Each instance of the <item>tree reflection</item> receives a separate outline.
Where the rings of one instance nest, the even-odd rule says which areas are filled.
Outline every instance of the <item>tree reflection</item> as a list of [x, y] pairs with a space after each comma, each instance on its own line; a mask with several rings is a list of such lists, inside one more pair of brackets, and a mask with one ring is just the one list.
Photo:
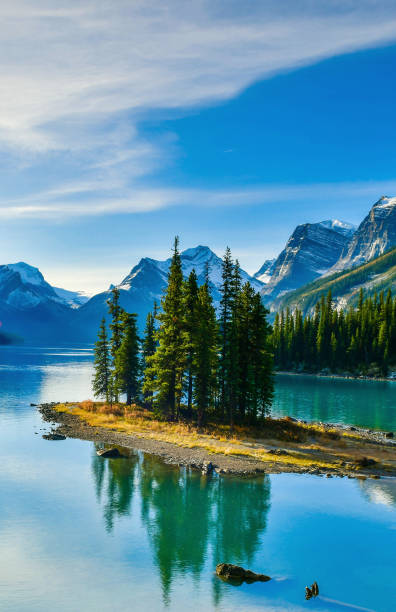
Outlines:
[[98, 503], [105, 494], [104, 515], [106, 530], [110, 532], [113, 529], [115, 516], [129, 515], [133, 494], [136, 468], [138, 457], [134, 454], [127, 458], [119, 459], [104, 459], [96, 455], [96, 451], [99, 447], [95, 445], [95, 450], [92, 460], [92, 469]]
[[[143, 455], [141, 460], [135, 455], [127, 459], [102, 459], [95, 454], [92, 465], [98, 502], [105, 496], [104, 516], [107, 530], [112, 530], [115, 516], [129, 513], [134, 488], [140, 495], [142, 523], [146, 528], [153, 554], [154, 563], [158, 568], [163, 590], [164, 603], [169, 604], [172, 582], [174, 577], [189, 574], [198, 582], [207, 562], [206, 571], [213, 572], [217, 563], [226, 562], [251, 565], [260, 543], [260, 536], [265, 531], [267, 516], [270, 505], [270, 482], [267, 476], [245, 479], [232, 477], [202, 476], [197, 472], [168, 466], [161, 459], [148, 455]], [[218, 602], [222, 589], [222, 583], [218, 580], [213, 580], [214, 599]]]

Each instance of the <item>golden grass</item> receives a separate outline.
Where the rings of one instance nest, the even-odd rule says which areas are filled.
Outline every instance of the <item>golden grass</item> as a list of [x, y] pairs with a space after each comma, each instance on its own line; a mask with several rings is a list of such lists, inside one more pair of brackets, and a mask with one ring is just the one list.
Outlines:
[[[119, 404], [111, 406], [90, 401], [77, 404], [60, 404], [55, 407], [58, 412], [70, 412], [92, 427], [109, 429], [143, 438], [172, 443], [180, 447], [200, 449], [216, 454], [221, 454], [231, 456], [240, 456], [268, 463], [280, 463], [284, 465], [306, 467], [319, 467], [330, 469], [335, 467], [335, 463], [322, 462], [311, 456], [306, 456], [302, 453], [282, 455], [273, 454], [262, 444], [252, 437], [252, 432], [247, 428], [237, 427], [231, 432], [229, 427], [223, 425], [209, 426], [199, 430], [194, 425], [183, 423], [173, 423], [157, 420], [151, 412], [137, 406], [126, 406]], [[309, 429], [321, 429], [310, 426]], [[252, 448], [252, 440], [255, 444]]]

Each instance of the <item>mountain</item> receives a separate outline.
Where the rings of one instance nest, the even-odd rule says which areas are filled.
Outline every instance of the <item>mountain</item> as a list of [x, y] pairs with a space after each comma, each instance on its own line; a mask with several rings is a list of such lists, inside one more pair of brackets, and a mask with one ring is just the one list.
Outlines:
[[[288, 241], [285, 247], [276, 260], [260, 275], [262, 268], [256, 274], [259, 279], [270, 270], [270, 277], [262, 290], [263, 299], [267, 303], [271, 303], [275, 298], [304, 285], [323, 274], [338, 261], [343, 251], [347, 248], [355, 230], [354, 226], [348, 223], [337, 220], [327, 220], [317, 223], [307, 223], [297, 226]], [[269, 263], [265, 262], [264, 266]]]
[[271, 306], [272, 310], [281, 310], [287, 308], [294, 310], [298, 307], [305, 314], [312, 311], [317, 301], [331, 290], [335, 304], [340, 307], [356, 306], [360, 289], [364, 290], [366, 296], [385, 290], [391, 289], [396, 292], [396, 246], [386, 253], [352, 269], [338, 272], [318, 279], [307, 285], [276, 299]]
[[350, 242], [345, 248], [339, 259], [336, 263], [328, 272], [330, 273], [351, 268], [366, 262], [384, 253], [392, 247], [396, 245], [396, 197], [390, 198], [384, 195], [374, 204], [369, 213], [362, 222], [353, 236]]
[[60, 288], [54, 286], [53, 288], [58, 297], [66, 304], [72, 308], [78, 308], [84, 304], [90, 299], [90, 295], [82, 291], [73, 291]]
[[8, 334], [27, 338], [34, 341], [67, 339], [73, 331], [71, 309], [46, 281], [39, 270], [23, 262], [0, 266], [0, 320], [2, 324], [2, 332]]
[[263, 264], [259, 270], [254, 274], [254, 278], [255, 278], [265, 284], [267, 284], [272, 276], [276, 260], [276, 258], [272, 258], [274, 259], [265, 260]]
[[[155, 300], [159, 302], [167, 283], [167, 277], [171, 259], [160, 261], [149, 258], [143, 258], [138, 263], [117, 287], [120, 291], [120, 304], [126, 311], [138, 313], [140, 328], [144, 325], [147, 314], [152, 309]], [[216, 307], [219, 307], [220, 295], [219, 291], [222, 281], [222, 259], [215, 254], [209, 247], [201, 245], [181, 252], [182, 271], [185, 279], [194, 268], [200, 285], [204, 282], [206, 264], [209, 263], [209, 276], [212, 294]], [[90, 341], [95, 338], [102, 317], [108, 318], [107, 307], [107, 301], [111, 295], [111, 287], [106, 291], [98, 294], [93, 297], [76, 311], [79, 333], [84, 340]], [[260, 291], [264, 285], [261, 281], [248, 275], [245, 271], [241, 270], [242, 282], [250, 281], [256, 291]]]

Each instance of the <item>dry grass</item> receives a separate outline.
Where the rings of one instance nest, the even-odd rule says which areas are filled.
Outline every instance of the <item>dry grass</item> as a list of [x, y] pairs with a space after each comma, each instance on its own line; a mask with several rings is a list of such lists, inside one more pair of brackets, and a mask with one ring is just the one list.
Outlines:
[[[265, 444], [253, 436], [253, 430], [246, 427], [234, 427], [233, 432], [227, 425], [210, 425], [199, 430], [194, 425], [181, 422], [173, 423], [157, 420], [151, 412], [135, 405], [127, 406], [120, 404], [111, 405], [91, 401], [87, 401], [72, 405], [66, 404], [55, 406], [59, 412], [69, 411], [91, 426], [97, 428], [106, 428], [143, 438], [172, 443], [180, 447], [200, 449], [216, 454], [222, 454], [230, 456], [240, 456], [268, 463], [279, 463], [290, 466], [333, 468], [335, 463], [319, 461], [316, 457], [299, 453], [281, 455], [273, 454], [266, 448]], [[288, 442], [300, 439], [297, 426], [294, 422], [290, 433], [285, 426], [286, 419], [282, 425], [282, 421], [274, 421], [276, 434], [280, 426]], [[321, 430], [311, 426], [303, 426], [304, 429]]]

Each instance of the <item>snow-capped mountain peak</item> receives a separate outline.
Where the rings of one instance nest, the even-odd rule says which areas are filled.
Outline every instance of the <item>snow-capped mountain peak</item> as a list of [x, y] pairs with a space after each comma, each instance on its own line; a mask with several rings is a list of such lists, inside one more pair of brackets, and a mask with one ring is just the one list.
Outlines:
[[327, 228], [338, 232], [344, 235], [351, 236], [356, 231], [357, 227], [353, 224], [337, 219], [331, 219], [320, 222], [320, 225]]
[[19, 262], [14, 264], [7, 264], [7, 267], [11, 270], [18, 272], [21, 278], [22, 282], [27, 283], [31, 285], [44, 286], [48, 286], [42, 274], [39, 269], [28, 264], [24, 262]]

